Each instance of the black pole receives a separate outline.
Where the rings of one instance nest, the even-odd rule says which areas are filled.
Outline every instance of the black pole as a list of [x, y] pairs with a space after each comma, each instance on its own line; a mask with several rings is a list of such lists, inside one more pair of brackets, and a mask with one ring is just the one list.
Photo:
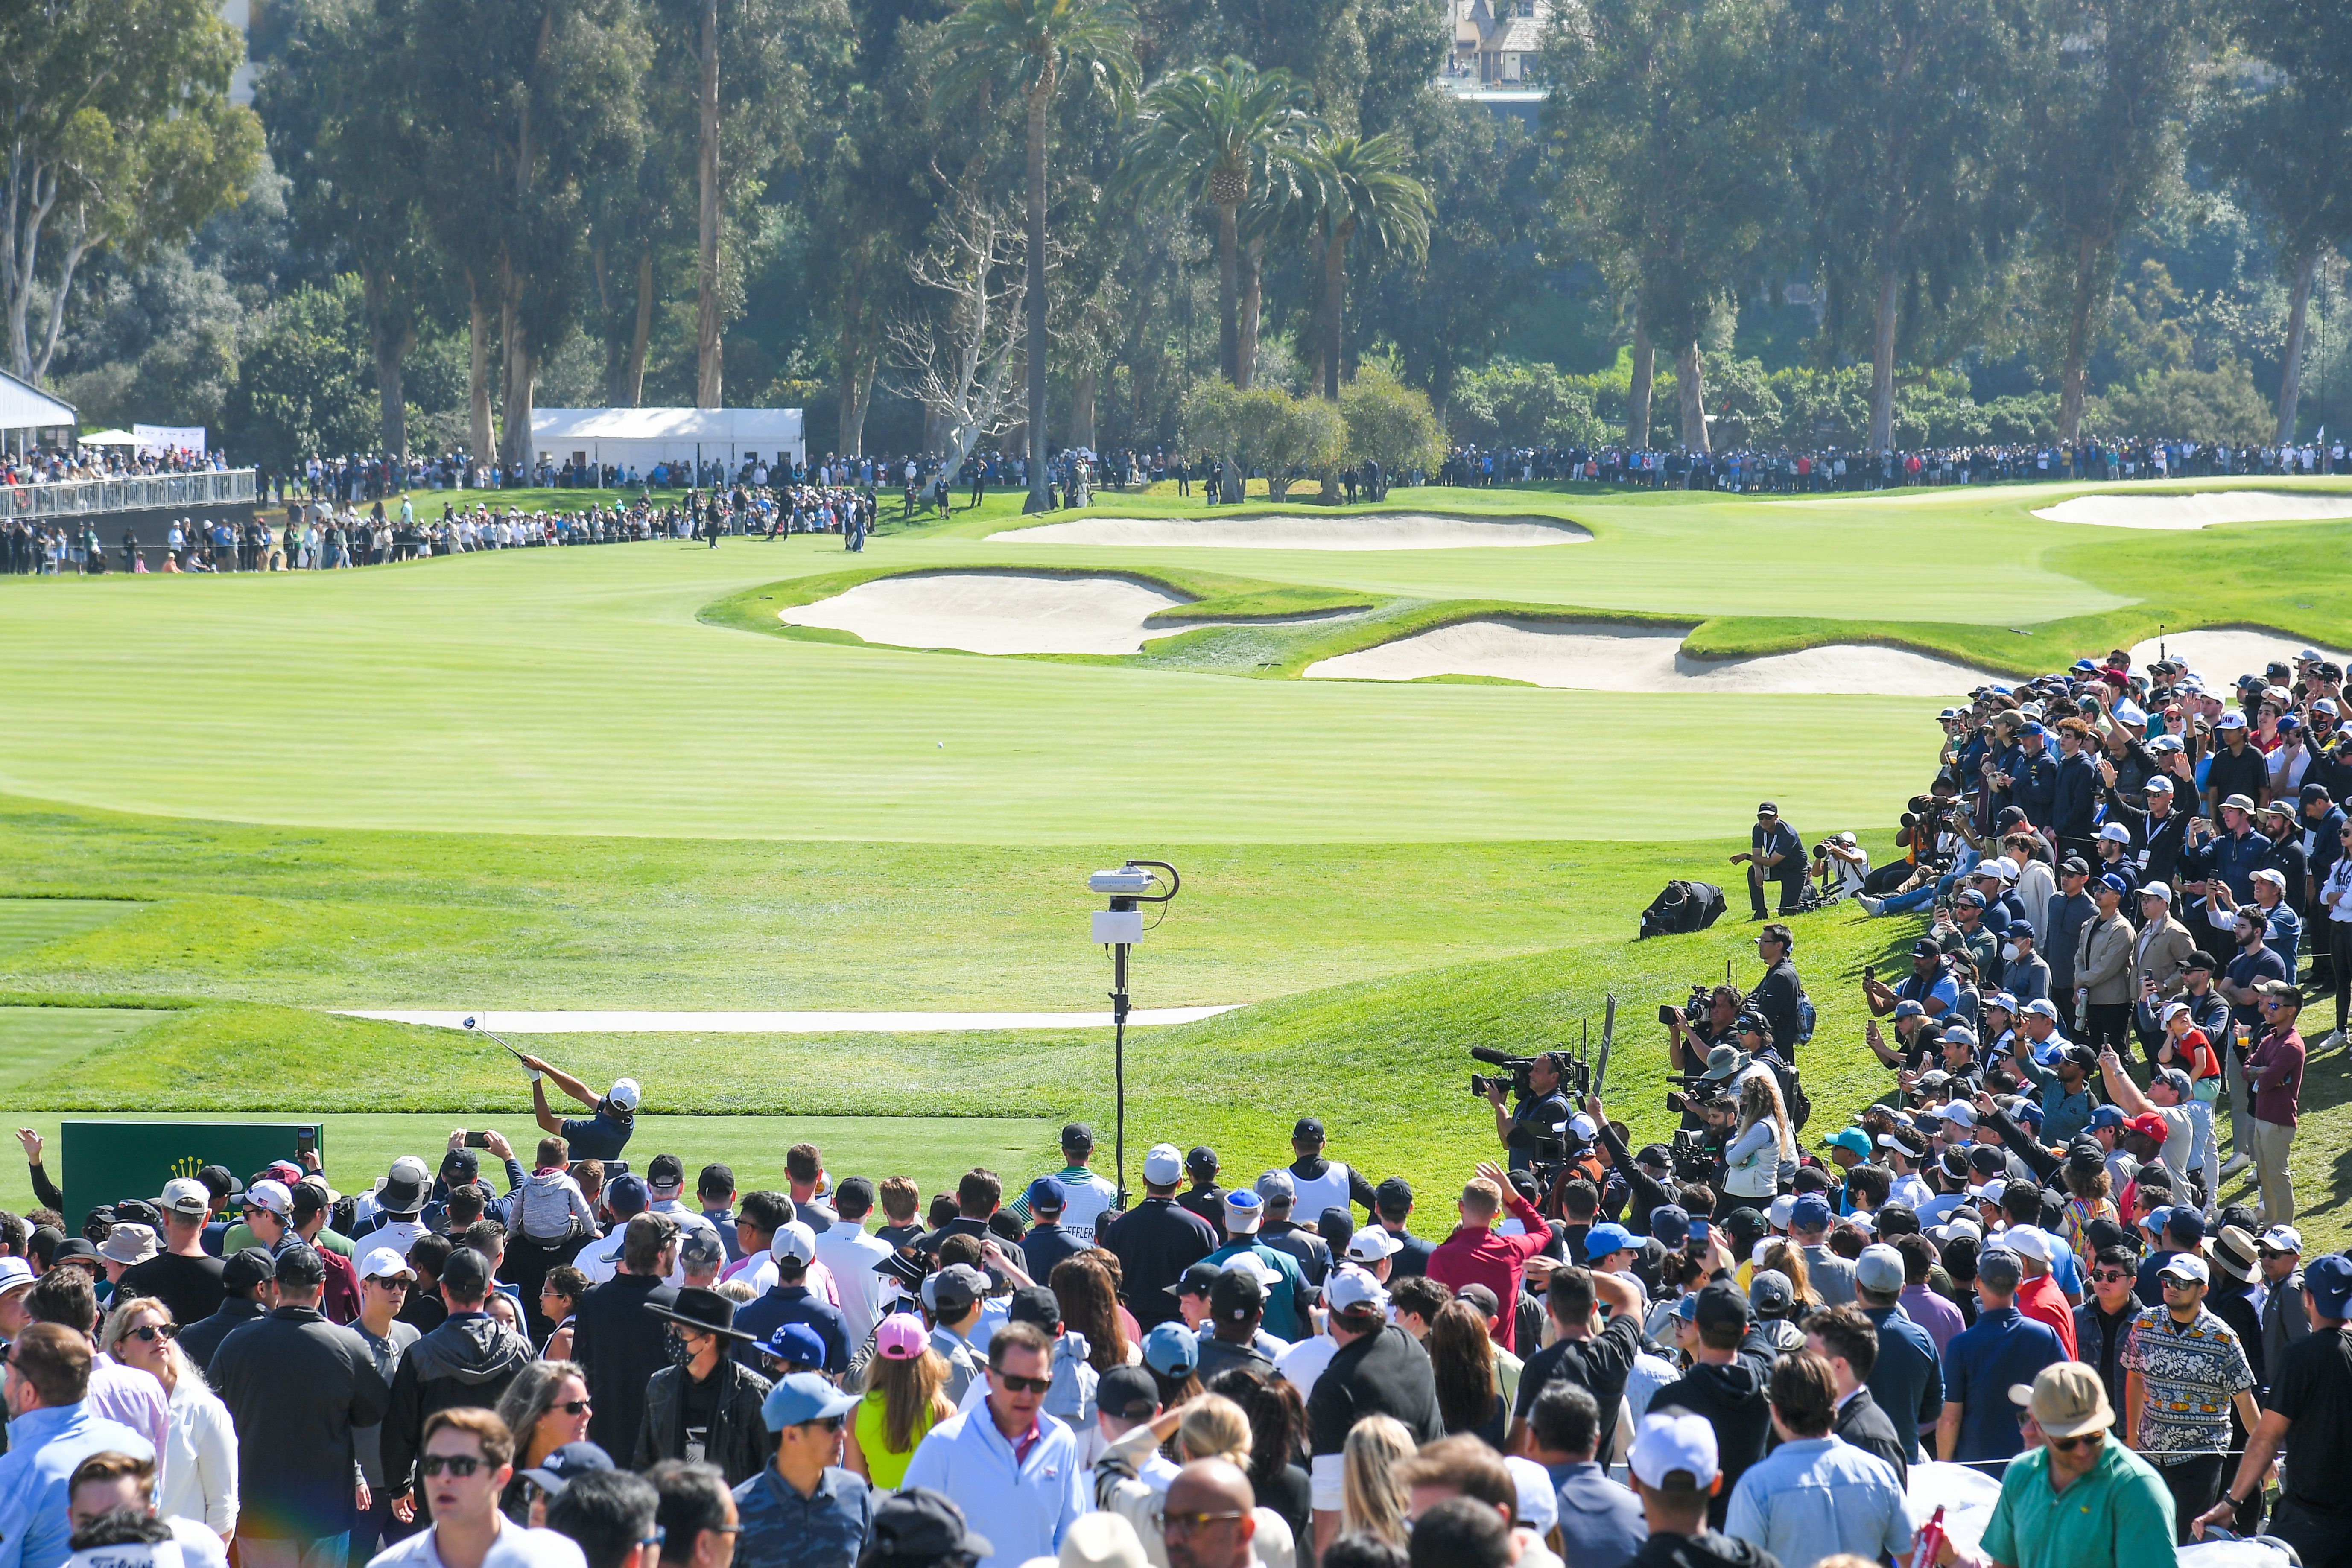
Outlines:
[[1113, 1002], [1115, 1037], [1115, 1155], [1118, 1194], [1117, 1205], [1123, 1212], [1126, 1199], [1124, 1157], [1124, 1123], [1125, 1118], [1123, 1052], [1124, 1026], [1129, 1008], [1127, 973], [1129, 943], [1116, 943], [1114, 988], [1109, 996]]

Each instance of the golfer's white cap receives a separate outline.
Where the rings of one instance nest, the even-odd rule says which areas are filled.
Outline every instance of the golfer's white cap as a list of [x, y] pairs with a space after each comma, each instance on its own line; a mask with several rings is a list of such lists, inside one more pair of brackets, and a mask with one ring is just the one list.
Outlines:
[[1669, 1476], [1678, 1471], [1687, 1474], [1695, 1489], [1704, 1490], [1719, 1473], [1719, 1451], [1714, 1429], [1705, 1417], [1686, 1414], [1646, 1415], [1630, 1450], [1630, 1467], [1638, 1479], [1654, 1489], [1664, 1488]]
[[814, 1231], [806, 1224], [796, 1219], [787, 1222], [777, 1229], [772, 1239], [771, 1257], [777, 1259], [791, 1258], [804, 1263], [814, 1262]]
[[362, 1260], [359, 1273], [362, 1279], [382, 1280], [404, 1278], [413, 1280], [417, 1278], [415, 1270], [410, 1267], [402, 1254], [395, 1248], [386, 1246], [371, 1248]]
[[634, 1111], [642, 1102], [642, 1089], [635, 1079], [624, 1077], [614, 1082], [607, 1097], [614, 1105], [625, 1110]]
[[1163, 1142], [1152, 1146], [1144, 1156], [1143, 1173], [1145, 1181], [1156, 1185], [1171, 1185], [1181, 1179], [1183, 1168], [1183, 1153], [1172, 1144]]

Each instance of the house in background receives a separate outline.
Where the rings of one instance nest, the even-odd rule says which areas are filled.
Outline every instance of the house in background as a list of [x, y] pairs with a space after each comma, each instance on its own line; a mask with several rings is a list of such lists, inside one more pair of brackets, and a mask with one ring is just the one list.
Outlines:
[[1448, 0], [1453, 15], [1453, 51], [1449, 84], [1458, 91], [1470, 81], [1486, 89], [1531, 87], [1541, 47], [1541, 37], [1553, 9], [1548, 0]]

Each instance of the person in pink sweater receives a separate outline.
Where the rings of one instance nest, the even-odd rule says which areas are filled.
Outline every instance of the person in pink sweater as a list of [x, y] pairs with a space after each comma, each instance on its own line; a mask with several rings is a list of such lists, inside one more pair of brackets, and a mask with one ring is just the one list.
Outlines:
[[[1453, 1234], [1432, 1253], [1427, 1270], [1429, 1277], [1450, 1287], [1457, 1296], [1470, 1284], [1485, 1284], [1502, 1306], [1495, 1333], [1496, 1344], [1513, 1351], [1516, 1311], [1526, 1262], [1549, 1246], [1552, 1234], [1541, 1213], [1511, 1186], [1502, 1168], [1482, 1162], [1456, 1206], [1460, 1222]], [[1496, 1228], [1498, 1213], [1505, 1208], [1525, 1226], [1524, 1234], [1506, 1237]]]

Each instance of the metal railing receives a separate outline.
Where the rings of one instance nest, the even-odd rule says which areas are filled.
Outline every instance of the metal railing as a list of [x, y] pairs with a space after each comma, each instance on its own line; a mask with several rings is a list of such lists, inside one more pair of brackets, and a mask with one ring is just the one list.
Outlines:
[[256, 470], [247, 468], [40, 484], [0, 485], [0, 520], [59, 517], [255, 501], [257, 494]]

